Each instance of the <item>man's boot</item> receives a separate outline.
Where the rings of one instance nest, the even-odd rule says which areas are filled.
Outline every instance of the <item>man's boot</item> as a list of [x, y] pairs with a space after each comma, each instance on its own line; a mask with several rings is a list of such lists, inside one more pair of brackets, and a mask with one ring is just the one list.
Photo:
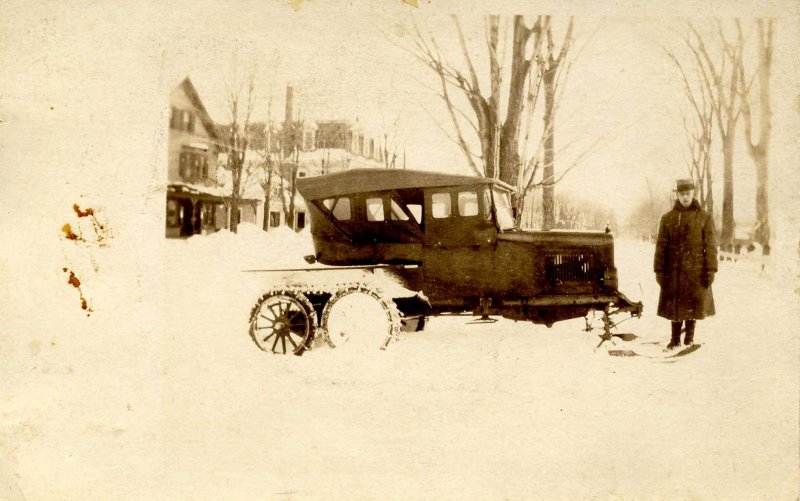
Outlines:
[[671, 338], [670, 342], [666, 348], [670, 350], [680, 346], [681, 322], [677, 320], [677, 322], [673, 321], [671, 324]]
[[686, 332], [684, 340], [684, 344], [688, 346], [693, 344], [693, 341], [696, 323], [695, 320], [688, 320], [685, 322], [686, 328]]

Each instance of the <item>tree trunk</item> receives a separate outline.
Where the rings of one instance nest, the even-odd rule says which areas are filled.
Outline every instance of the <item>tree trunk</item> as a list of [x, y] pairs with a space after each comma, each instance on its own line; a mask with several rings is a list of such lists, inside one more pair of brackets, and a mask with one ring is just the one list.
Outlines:
[[264, 189], [265, 195], [265, 205], [263, 221], [263, 228], [264, 232], [269, 231], [271, 196], [272, 177], [273, 171], [271, 162], [268, 156], [267, 163], [267, 175], [266, 188]]
[[771, 119], [772, 115], [770, 99], [770, 86], [773, 40], [773, 29], [772, 20], [765, 21], [760, 19], [757, 23], [759, 39], [759, 65], [758, 69], [759, 93], [759, 141], [757, 145], [752, 144], [752, 137], [750, 107], [746, 106], [746, 129], [748, 144], [748, 150], [755, 164], [756, 170], [756, 225], [754, 239], [760, 244], [765, 255], [769, 254], [771, 233], [769, 221], [768, 188], [768, 155], [772, 123]]
[[232, 197], [231, 200], [230, 225], [230, 229], [233, 233], [237, 233], [237, 229], [239, 221], [238, 212], [240, 204], [238, 199], [236, 197]]
[[730, 252], [733, 250], [733, 243], [735, 227], [734, 216], [733, 154], [733, 131], [723, 138], [723, 192], [722, 215], [722, 228], [720, 234], [720, 245], [722, 250]]
[[487, 125], [481, 125], [479, 134], [481, 145], [482, 157], [484, 160], [484, 169], [485, 177], [492, 178], [496, 177], [496, 171], [495, 167], [496, 163], [495, 159], [497, 155], [497, 150], [495, 146], [497, 137], [495, 130], [496, 128], [497, 120], [494, 116], [487, 120]]
[[553, 183], [555, 179], [554, 172], [554, 118], [553, 114], [555, 99], [554, 86], [557, 67], [550, 67], [543, 73], [543, 81], [545, 93], [544, 124], [544, 132], [545, 136], [544, 145], [543, 183], [543, 197], [542, 201], [543, 221], [542, 229], [547, 231], [555, 227], [555, 214], [554, 197], [555, 187]]
[[[526, 27], [522, 16], [516, 15], [514, 20], [513, 49], [508, 101], [506, 117], [501, 129], [499, 151], [499, 160], [500, 170], [498, 178], [512, 186], [517, 186], [519, 182], [520, 159], [519, 150], [520, 121], [523, 110], [526, 82], [530, 69], [531, 59], [525, 59], [525, 48], [530, 37], [532, 30]], [[492, 71], [500, 71], [498, 67]]]
[[296, 183], [299, 166], [299, 148], [295, 146], [294, 155], [294, 163], [292, 166], [291, 182], [290, 191], [289, 212], [287, 217], [289, 217], [291, 221], [290, 227], [296, 230], [295, 211]]
[[265, 194], [264, 205], [264, 211], [262, 221], [262, 230], [267, 232], [269, 227], [269, 195]]
[[705, 209], [711, 216], [713, 221], [714, 212], [713, 189], [713, 182], [710, 171], [710, 168], [707, 166], [705, 170], [706, 184], [706, 202]]
[[766, 249], [765, 254], [769, 254], [769, 244], [771, 236], [769, 220], [768, 197], [768, 165], [766, 152], [760, 151], [753, 157], [756, 167], [756, 225], [754, 238], [762, 247], [762, 249]]
[[280, 193], [282, 213], [284, 214], [284, 223], [288, 217], [286, 216], [288, 209], [286, 203], [286, 199], [285, 195], [286, 191], [285, 176], [285, 164], [281, 163], [280, 169], [281, 175], [281, 180]]
[[289, 225], [292, 229], [296, 229], [295, 226], [295, 207], [296, 185], [297, 171], [296, 168], [293, 171], [291, 184], [289, 206], [287, 217], [290, 221]]
[[234, 152], [235, 159], [232, 165], [231, 173], [232, 181], [231, 212], [231, 225], [230, 229], [233, 233], [237, 233], [237, 227], [239, 222], [238, 212], [240, 204], [241, 192], [241, 183], [243, 171], [243, 159], [238, 152]]

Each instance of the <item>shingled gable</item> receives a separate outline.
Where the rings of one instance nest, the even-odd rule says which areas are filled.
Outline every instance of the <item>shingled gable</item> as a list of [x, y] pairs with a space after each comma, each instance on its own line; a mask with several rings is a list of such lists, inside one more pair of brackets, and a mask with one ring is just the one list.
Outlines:
[[211, 118], [203, 104], [196, 89], [188, 76], [180, 84], [198, 111], [201, 122], [211, 138], [218, 142], [222, 139], [215, 123]]
[[512, 187], [501, 181], [493, 179], [474, 176], [457, 175], [415, 170], [379, 169], [354, 169], [347, 171], [320, 176], [301, 178], [297, 180], [298, 191], [307, 200], [317, 200], [334, 196], [365, 192], [421, 188], [459, 186], [482, 184], [496, 185], [511, 191]]

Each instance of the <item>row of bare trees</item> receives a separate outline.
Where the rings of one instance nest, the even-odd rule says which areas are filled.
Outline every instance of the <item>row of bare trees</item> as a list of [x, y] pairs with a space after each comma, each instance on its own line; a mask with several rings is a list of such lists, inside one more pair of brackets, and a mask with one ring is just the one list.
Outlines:
[[[278, 192], [285, 224], [292, 224], [295, 213], [296, 180], [298, 175], [300, 134], [303, 124], [289, 115], [281, 128], [276, 128], [272, 115], [272, 95], [268, 98], [267, 121], [253, 122], [253, 115], [256, 99], [254, 71], [243, 78], [237, 78], [238, 73], [234, 72], [233, 79], [228, 85], [226, 94], [229, 123], [225, 128], [225, 140], [224, 149], [226, 153], [225, 169], [231, 173], [231, 188], [229, 202], [231, 231], [236, 232], [238, 223], [238, 210], [248, 188], [258, 185], [263, 193], [264, 212], [261, 229], [268, 231], [270, 224], [270, 209], [273, 197]], [[280, 143], [280, 149], [276, 151], [273, 147], [277, 139]]]
[[[689, 22], [684, 40], [687, 50], [685, 58], [669, 50], [667, 55], [679, 71], [691, 110], [691, 118], [684, 121], [689, 153], [689, 172], [698, 185], [699, 201], [707, 211], [714, 212], [712, 158], [714, 136], [718, 136], [722, 156], [723, 178], [722, 225], [720, 232], [720, 244], [725, 251], [733, 248], [735, 227], [734, 216], [734, 158], [739, 118], [743, 120], [746, 148], [754, 164], [756, 185], [755, 213], [756, 221], [754, 238], [768, 254], [770, 238], [768, 191], [768, 156], [771, 128], [770, 84], [773, 54], [774, 22], [771, 18], [755, 20], [756, 62], [749, 70], [745, 57], [748, 47], [748, 39], [739, 19], [733, 19], [733, 29], [726, 29], [722, 20], [715, 20], [713, 28], [703, 30]], [[757, 139], [753, 122], [757, 112]]]
[[[459, 17], [452, 16], [454, 42], [437, 38], [441, 36], [422, 29], [415, 21], [411, 50], [415, 57], [435, 74], [438, 84], [437, 92], [445, 105], [455, 136], [448, 135], [464, 154], [467, 164], [475, 174], [499, 179], [517, 188], [515, 206], [519, 219], [525, 211], [524, 203], [532, 189], [542, 188], [543, 229], [552, 229], [555, 225], [554, 186], [569, 169], [563, 169], [559, 177], [555, 176], [555, 121], [561, 88], [569, 69], [568, 57], [573, 43], [573, 18], [566, 20], [564, 34], [558, 45], [554, 32], [554, 20], [549, 16], [538, 16], [530, 22], [519, 14], [509, 18], [493, 15], [484, 18], [484, 51], [469, 45]], [[529, 146], [534, 114], [542, 99], [544, 108], [537, 114], [543, 118], [536, 147]], [[458, 46], [459, 57], [447, 52], [442, 48]], [[479, 145], [479, 153], [474, 150], [474, 143]], [[480, 74], [478, 68], [486, 68]]]
[[[518, 15], [512, 17], [487, 16], [484, 20], [487, 65], [476, 65], [477, 54], [468, 44], [458, 16], [452, 16], [455, 37], [463, 60], [460, 64], [451, 61], [450, 55], [442, 52], [438, 39], [415, 24], [412, 53], [436, 74], [440, 87], [439, 94], [445, 104], [455, 132], [455, 140], [475, 174], [499, 179], [517, 188], [515, 207], [519, 218], [524, 214], [527, 195], [537, 188], [542, 188], [543, 227], [548, 230], [556, 225], [554, 186], [574, 165], [561, 170], [559, 177], [555, 173], [555, 123], [561, 87], [569, 70], [568, 58], [573, 41], [573, 19], [569, 18], [559, 45], [554, 34], [554, 20], [549, 16], [538, 16], [532, 22]], [[231, 213], [236, 214], [249, 177], [261, 175], [259, 182], [264, 189], [265, 204], [269, 203], [274, 167], [283, 163], [293, 151], [287, 150], [276, 159], [268, 151], [259, 162], [247, 161], [247, 151], [252, 141], [251, 119], [254, 101], [253, 76], [229, 84], [227, 97], [231, 123], [226, 148], [229, 154], [226, 167], [232, 175]], [[399, 147], [390, 144], [388, 135], [384, 134], [384, 162], [388, 168], [396, 167]], [[534, 116], [541, 116], [542, 124], [538, 131], [533, 124]], [[479, 75], [478, 69], [485, 66], [488, 73]], [[476, 139], [481, 153], [472, 150]], [[544, 108], [535, 113], [540, 103]]]
[[596, 201], [588, 200], [561, 192], [555, 196], [555, 213], [556, 217], [553, 228], [562, 229], [591, 230], [617, 228], [616, 216], [613, 210], [600, 204]]

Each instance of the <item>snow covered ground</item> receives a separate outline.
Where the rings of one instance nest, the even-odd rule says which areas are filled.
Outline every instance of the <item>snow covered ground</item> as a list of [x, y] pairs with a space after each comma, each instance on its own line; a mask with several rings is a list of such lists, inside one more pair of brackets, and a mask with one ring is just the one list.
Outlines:
[[[583, 332], [583, 319], [558, 323], [552, 328], [501, 319], [493, 324], [470, 324], [468, 317], [435, 317], [422, 333], [406, 333], [386, 350], [364, 355], [321, 347], [298, 357], [271, 356], [258, 350], [246, 332], [249, 309], [274, 275], [240, 272], [246, 268], [305, 266], [302, 256], [311, 250], [307, 235], [276, 230], [268, 235], [245, 225], [238, 236], [226, 233], [167, 242], [127, 260], [134, 242], [119, 239], [104, 248], [67, 241], [6, 261], [4, 274], [12, 283], [1, 291], [6, 330], [0, 349], [0, 499], [116, 499], [218, 499], [796, 499], [799, 493], [798, 434], [799, 363], [797, 274], [795, 267], [723, 262], [714, 287], [718, 316], [700, 322], [696, 336], [703, 349], [673, 364], [607, 355], [607, 344], [596, 351], [597, 337]], [[644, 317], [623, 322], [621, 329], [653, 341], [667, 338], [669, 323], [655, 316], [657, 289], [651, 273], [652, 245], [619, 239], [616, 258], [623, 293], [645, 303]], [[79, 278], [91, 312], [80, 309], [77, 289], [67, 284], [66, 262]], [[21, 276], [10, 273], [32, 259], [44, 266]]]

